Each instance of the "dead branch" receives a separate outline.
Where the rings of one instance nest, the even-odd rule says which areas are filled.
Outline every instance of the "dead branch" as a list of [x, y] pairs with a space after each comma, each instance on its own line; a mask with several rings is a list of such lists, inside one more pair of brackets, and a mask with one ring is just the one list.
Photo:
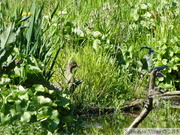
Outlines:
[[148, 93], [148, 99], [146, 105], [145, 104], [144, 108], [140, 114], [133, 122], [130, 126], [125, 132], [124, 135], [129, 135], [133, 130], [133, 128], [136, 128], [146, 117], [152, 109], [153, 107], [153, 99], [151, 94], [154, 90], [155, 84], [156, 70], [154, 70], [151, 72], [150, 79]]

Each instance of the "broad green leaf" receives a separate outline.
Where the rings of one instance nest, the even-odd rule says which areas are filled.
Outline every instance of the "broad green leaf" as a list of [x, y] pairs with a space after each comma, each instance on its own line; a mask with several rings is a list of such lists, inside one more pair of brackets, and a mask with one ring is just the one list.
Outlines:
[[44, 63], [38, 59], [36, 58], [32, 55], [31, 56], [27, 58], [27, 63], [30, 65], [38, 67], [39, 69], [44, 67]]
[[22, 95], [17, 96], [20, 98], [18, 99], [24, 100], [22, 99], [26, 100], [30, 100], [29, 99], [28, 93], [26, 93]]
[[36, 92], [45, 92], [45, 88], [41, 85], [33, 85], [34, 88]]
[[21, 76], [21, 72], [20, 68], [16, 66], [14, 69], [14, 75], [12, 76], [17, 77]]
[[162, 62], [162, 64], [166, 65], [168, 60], [167, 59], [163, 59]]
[[180, 52], [180, 47], [178, 46], [174, 46], [172, 47], [173, 51], [173, 52], [177, 53]]
[[17, 113], [15, 109], [10, 109], [11, 116], [13, 117], [17, 115]]
[[8, 84], [10, 84], [11, 80], [10, 78], [6, 78], [8, 77], [4, 75], [4, 76], [0, 78], [0, 87], [2, 87]]
[[172, 89], [174, 86], [171, 84], [164, 83], [166, 84], [162, 83], [158, 86], [163, 88], [166, 89]]
[[169, 51], [169, 56], [172, 57], [173, 57], [174, 53], [172, 49]]
[[13, 32], [12, 31], [14, 27], [14, 24], [11, 23], [10, 26], [6, 29], [7, 30], [3, 32], [0, 36], [1, 44], [0, 48], [4, 48], [9, 44], [13, 43], [16, 39], [16, 35], [15, 37], [16, 34]]
[[28, 64], [26, 67], [26, 71], [31, 74], [41, 73], [42, 72], [40, 68], [36, 66], [33, 66]]
[[48, 119], [52, 114], [53, 109], [51, 107], [47, 106], [44, 106], [38, 110], [37, 119], [39, 121], [44, 121]]
[[66, 116], [62, 118], [64, 119], [63, 120], [67, 123], [71, 123], [75, 121], [74, 117], [73, 119], [72, 116]]
[[21, 117], [21, 121], [29, 122], [31, 118], [31, 114], [28, 112], [24, 112], [24, 113]]
[[58, 103], [59, 106], [65, 106], [63, 107], [68, 106], [70, 105], [70, 101], [65, 97], [60, 97]]
[[44, 112], [41, 111], [39, 115], [38, 115], [39, 117], [37, 118], [41, 118], [40, 121], [42, 122], [43, 126], [47, 127], [47, 129], [53, 132], [55, 129], [56, 131], [58, 124], [59, 126], [59, 120], [60, 122], [59, 118], [59, 114], [57, 110], [53, 110], [53, 109], [49, 107], [50, 108], [46, 107], [42, 107], [47, 109], [42, 109]]
[[20, 91], [26, 91], [26, 89], [22, 86], [20, 85], [18, 86]]
[[179, 67], [178, 69], [178, 65], [175, 65], [171, 68], [174, 68], [172, 69], [178, 71]]
[[15, 103], [16, 110], [17, 112], [21, 112], [22, 110], [21, 103], [23, 102], [20, 100], [16, 100]]
[[0, 121], [2, 124], [9, 123], [11, 120], [11, 114], [10, 113], [5, 115], [6, 114], [4, 114], [0, 112]]
[[53, 103], [52, 102], [50, 98], [46, 98], [43, 96], [38, 96], [37, 98], [38, 102], [42, 105], [47, 104], [49, 105]]
[[56, 125], [58, 125], [60, 121], [59, 118], [59, 112], [57, 110], [53, 110], [52, 114], [50, 118], [55, 124], [56, 122]]

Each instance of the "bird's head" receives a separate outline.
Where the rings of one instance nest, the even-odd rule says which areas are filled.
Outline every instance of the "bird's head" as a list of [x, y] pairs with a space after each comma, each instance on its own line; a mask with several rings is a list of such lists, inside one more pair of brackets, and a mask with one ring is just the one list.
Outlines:
[[75, 61], [70, 61], [72, 62], [69, 62], [68, 66], [71, 68], [80, 68]]

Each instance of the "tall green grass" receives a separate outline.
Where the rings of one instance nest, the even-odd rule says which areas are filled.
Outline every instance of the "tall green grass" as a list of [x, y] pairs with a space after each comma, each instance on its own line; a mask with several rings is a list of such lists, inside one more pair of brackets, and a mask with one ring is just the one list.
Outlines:
[[[170, 64], [170, 70], [167, 69], [163, 72], [167, 75], [164, 81], [160, 80], [157, 84], [168, 84], [172, 89], [170, 90], [176, 89], [174, 84], [176, 81], [178, 86], [178, 80], [169, 79], [168, 76], [173, 76], [171, 70], [178, 72], [179, 68], [178, 66], [179, 56], [177, 59], [174, 53], [178, 53], [177, 48], [179, 48], [179, 44], [177, 38], [178, 36], [176, 27], [178, 26], [178, 1], [164, 1], [160, 2], [144, 1], [108, 1], [104, 0], [100, 1], [70, 1], [61, 1], [57, 18], [61, 19], [59, 26], [61, 39], [65, 46], [61, 53], [57, 62], [59, 66], [57, 65], [58, 72], [63, 73], [60, 68], [65, 69], [69, 60], [76, 60], [82, 68], [76, 72], [77, 77], [84, 81], [77, 89], [74, 94], [75, 100], [83, 104], [90, 103], [93, 105], [108, 106], [116, 106], [119, 102], [123, 103], [127, 99], [134, 99], [130, 97], [141, 97], [145, 93], [148, 80], [140, 60], [148, 53], [145, 51], [139, 51], [142, 46], [149, 46], [156, 50], [153, 67], [163, 65]], [[170, 46], [175, 46], [176, 50], [175, 52], [169, 51], [173, 57], [168, 59], [167, 51]], [[54, 81], [61, 80], [62, 77], [56, 73]], [[168, 44], [170, 45], [165, 45], [163, 50], [163, 44]], [[61, 13], [65, 10], [64, 14]]]
[[120, 107], [125, 101], [130, 99], [131, 97], [134, 98], [130, 95], [133, 93], [136, 93], [137, 89], [136, 87], [142, 87], [146, 83], [142, 83], [141, 79], [139, 80], [133, 77], [132, 73], [131, 73], [127, 70], [122, 69], [122, 67], [118, 65], [117, 61], [109, 54], [105, 53], [103, 53], [103, 49], [96, 50], [89, 45], [87, 45], [83, 47], [74, 48], [70, 47], [66, 47], [60, 52], [58, 63], [59, 61], [59, 68], [57, 65], [57, 69], [54, 75], [54, 80], [56, 80], [60, 81], [63, 77], [62, 73], [62, 69], [66, 69], [67, 63], [69, 61], [75, 60], [81, 68], [74, 71], [76, 79], [79, 79], [83, 81], [81, 85], [77, 87], [77, 88], [73, 94], [73, 99], [76, 104], [83, 104], [84, 106], [88, 105], [105, 106], [109, 106], [114, 107], [112, 106]]
[[[120, 90], [124, 88], [129, 89], [137, 88], [142, 89], [146, 85], [138, 81], [139, 76], [142, 71], [142, 69], [140, 61], [147, 52], [143, 51], [139, 54], [139, 49], [143, 46], [150, 46], [155, 49], [156, 53], [155, 63], [154, 66], [158, 66], [164, 64], [170, 64], [170, 68], [165, 71], [167, 79], [158, 81], [172, 86], [173, 88], [175, 83], [178, 87], [178, 80], [169, 78], [178, 78], [173, 74], [178, 72], [179, 68], [178, 61], [179, 63], [179, 56], [177, 55], [179, 52], [179, 39], [178, 41], [179, 33], [179, 21], [178, 17], [179, 9], [177, 0], [151, 1], [141, 0], [143, 1], [115, 1], [117, 0], [110, 1], [106, 0], [96, 1], [86, 0], [88, 1], [77, 1], [73, 0], [69, 1], [64, 0], [60, 1], [52, 0], [48, 1], [44, 0], [44, 5], [45, 9], [42, 14], [44, 18], [43, 25], [48, 25], [48, 23], [52, 22], [53, 26], [49, 29], [49, 33], [53, 33], [52, 37], [55, 41], [59, 41], [60, 44], [55, 46], [62, 44], [66, 47], [62, 51], [58, 61], [55, 62], [64, 67], [60, 67], [64, 69], [69, 60], [75, 57], [78, 62], [85, 61], [81, 66], [85, 71], [80, 70], [77, 76], [85, 82], [78, 88], [80, 92], [88, 93], [86, 95], [92, 94], [104, 97], [108, 97], [107, 91], [111, 91], [116, 92], [114, 88], [121, 86]], [[27, 11], [30, 4], [22, 0], [20, 4], [25, 5]], [[127, 76], [127, 83], [121, 83], [120, 80], [124, 80]], [[54, 81], [61, 80], [61, 76], [54, 78]], [[56, 7], [56, 4], [59, 4], [57, 11], [53, 12]], [[51, 20], [51, 14], [54, 13], [55, 17]], [[168, 53], [173, 57], [168, 59]], [[105, 75], [107, 79], [101, 80]], [[12, 7], [12, 2], [7, 6]], [[86, 61], [88, 61], [88, 67], [86, 67]], [[135, 86], [140, 83], [143, 86]], [[108, 95], [119, 95], [114, 93]], [[37, 0], [37, 4], [42, 2]], [[171, 49], [167, 51], [175, 46], [175, 50]], [[137, 92], [139, 90], [133, 90]], [[91, 55], [96, 55], [92, 57]]]
[[[138, 98], [146, 97], [146, 87], [148, 83], [148, 70], [143, 67], [144, 55], [148, 55], [146, 51], [139, 49], [143, 46], [151, 46], [155, 51], [153, 67], [163, 65], [169, 65], [169, 67], [163, 71], [165, 77], [158, 80], [156, 85], [172, 90], [179, 89], [179, 81], [180, 59], [179, 55], [180, 45], [179, 35], [180, 31], [179, 22], [179, 5], [178, 0], [148, 1], [146, 0], [118, 0], [78, 0], [80, 1], [72, 0], [43, 0], [45, 1], [37, 0], [35, 5], [31, 1], [19, 0], [8, 0], [0, 2], [0, 35], [12, 20], [18, 19], [23, 13], [34, 12], [21, 26], [27, 26], [22, 30], [21, 37], [16, 38], [19, 40], [17, 41], [12, 55], [22, 53], [21, 58], [26, 65], [30, 64], [26, 61], [26, 57], [35, 67], [37, 62], [39, 67], [42, 68], [41, 75], [43, 74], [46, 79], [54, 82], [63, 81], [64, 77], [63, 73], [69, 61], [75, 60], [81, 68], [74, 72], [76, 78], [83, 81], [71, 96], [71, 102], [76, 105], [91, 106], [112, 107], [117, 108]], [[73, 121], [69, 116], [64, 117], [62, 113], [62, 125], [68, 128], [69, 123]], [[19, 74], [18, 77], [26, 79], [25, 74]], [[21, 24], [16, 24], [16, 29], [11, 32], [16, 32]], [[36, 72], [33, 69], [28, 72]], [[54, 71], [53, 78], [50, 77]], [[69, 115], [72, 108], [65, 108], [70, 110]], [[64, 102], [57, 102], [61, 105]], [[32, 96], [36, 97], [36, 93]], [[57, 98], [51, 93], [53, 97]]]

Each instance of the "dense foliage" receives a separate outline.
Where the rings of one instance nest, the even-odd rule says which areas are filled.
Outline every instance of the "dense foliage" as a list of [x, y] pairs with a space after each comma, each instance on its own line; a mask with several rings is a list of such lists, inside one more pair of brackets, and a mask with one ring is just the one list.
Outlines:
[[[60, 49], [61, 48], [55, 46], [58, 41], [51, 38], [53, 35], [48, 35], [47, 33], [50, 26], [42, 24], [43, 19], [42, 14], [43, 6], [36, 6], [36, 3], [34, 2], [31, 7], [30, 12], [25, 14], [22, 8], [18, 6], [14, 13], [15, 15], [10, 18], [10, 22], [6, 27], [6, 22], [2, 23], [1, 26], [3, 28], [0, 36], [1, 38], [1, 43], [0, 50], [1, 54], [0, 59], [0, 72], [1, 78], [0, 83], [1, 89], [0, 98], [1, 96], [0, 103], [1, 110], [0, 115], [0, 120], [1, 124], [7, 124], [11, 123], [15, 120], [20, 120], [26, 122], [40, 122], [44, 126], [47, 131], [53, 132], [58, 129], [65, 128], [66, 123], [73, 121], [70, 101], [66, 95], [55, 89], [53, 90], [49, 90], [46, 88], [50, 88], [51, 84], [48, 82], [52, 75], [52, 69]], [[5, 17], [4, 13], [7, 13], [2, 11], [2, 17]]]
[[[102, 106], [119, 108], [123, 104], [146, 95], [146, 88], [148, 81], [148, 73], [155, 67], [165, 65], [169, 65], [169, 67], [163, 70], [164, 78], [160, 78], [157, 82], [157, 86], [171, 90], [176, 90], [180, 89], [179, 79], [180, 77], [180, 41], [179, 10], [178, 0], [144, 1], [146, 0], [136, 1], [127, 0], [125, 1], [107, 0], [95, 1], [89, 0], [85, 1], [47, 0], [43, 2], [39, 0], [34, 0], [34, 2], [22, 1], [15, 2], [11, 0], [0, 1], [0, 100], [0, 121], [2, 125], [9, 124], [17, 120], [30, 123], [37, 122], [45, 128], [39, 131], [43, 133], [61, 131], [65, 129], [69, 129], [76, 120], [72, 117], [74, 106]], [[75, 60], [81, 68], [75, 72], [75, 76], [84, 82], [77, 88], [73, 94], [67, 94], [67, 91], [61, 92], [55, 89], [50, 90], [51, 83], [64, 80], [64, 68], [70, 60]], [[148, 56], [144, 56], [147, 52], [147, 48], [149, 52]], [[20, 122], [14, 125], [24, 124]]]

